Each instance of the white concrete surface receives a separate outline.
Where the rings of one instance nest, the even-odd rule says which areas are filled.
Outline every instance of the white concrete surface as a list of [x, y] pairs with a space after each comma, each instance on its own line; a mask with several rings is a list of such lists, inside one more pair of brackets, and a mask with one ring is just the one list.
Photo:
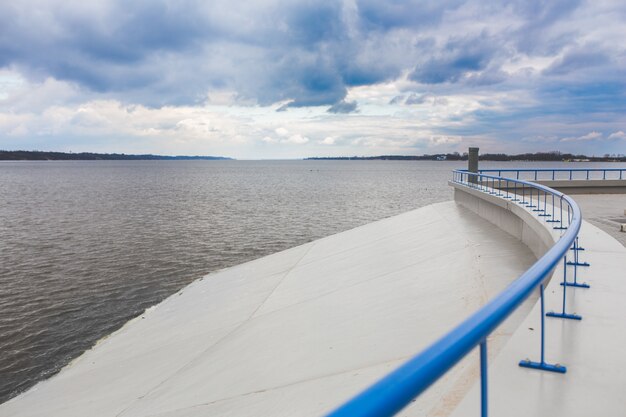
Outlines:
[[[536, 260], [524, 244], [451, 201], [419, 209], [310, 243], [206, 276], [138, 317], [88, 351], [55, 376], [0, 407], [0, 416], [88, 416], [316, 416], [330, 410], [424, 348], [501, 290]], [[478, 361], [469, 357], [403, 412], [407, 415], [448, 415], [476, 381]], [[494, 358], [535, 302], [531, 300], [490, 338], [490, 355]], [[599, 280], [590, 294], [595, 296], [602, 287]], [[581, 293], [576, 301], [588, 296]]]
[[[567, 312], [579, 314], [584, 318], [580, 321], [546, 318], [546, 362], [567, 365], [567, 373], [563, 375], [521, 368], [517, 365], [521, 359], [540, 360], [540, 307], [538, 303], [489, 366], [489, 416], [578, 417], [588, 416], [621, 417], [626, 416], [626, 356], [624, 352], [626, 341], [626, 248], [601, 230], [585, 221], [580, 234], [580, 244], [587, 249], [580, 253], [580, 260], [589, 262], [591, 267], [578, 267], [578, 280], [590, 284], [590, 289], [567, 288]], [[545, 291], [546, 310], [562, 311], [562, 264], [556, 270]], [[452, 417], [480, 416], [480, 387], [476, 384], [453, 413]], [[537, 221], [557, 240], [560, 234], [536, 217]], [[490, 201], [494, 197], [483, 194], [482, 203]], [[573, 279], [573, 266], [568, 268], [569, 280]], [[478, 352], [474, 352], [474, 360], [478, 362]], [[593, 196], [599, 201], [606, 196]], [[597, 207], [589, 212], [598, 214]]]
[[576, 195], [572, 196], [582, 209], [584, 219], [603, 230], [617, 240], [626, 248], [626, 234], [620, 232], [620, 227], [621, 223], [626, 223], [626, 210], [623, 209], [626, 207], [626, 194], [605, 194], [603, 195]]

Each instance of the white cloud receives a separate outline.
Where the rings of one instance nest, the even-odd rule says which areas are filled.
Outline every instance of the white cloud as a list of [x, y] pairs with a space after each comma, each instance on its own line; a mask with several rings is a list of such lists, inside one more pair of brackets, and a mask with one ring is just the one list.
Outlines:
[[261, 140], [266, 143], [271, 144], [275, 144], [279, 141], [269, 136], [266, 136], [261, 139]]
[[28, 82], [20, 73], [13, 71], [0, 71], [0, 112], [4, 109], [14, 112], [40, 112], [51, 106], [58, 106], [81, 103], [88, 100], [91, 94], [82, 91], [72, 83], [63, 81], [59, 81], [51, 77], [48, 77], [42, 81]]
[[298, 144], [305, 144], [309, 142], [309, 138], [306, 137], [299, 134], [298, 134], [290, 136], [287, 140], [282, 141], [285, 143]]
[[318, 142], [324, 145], [334, 145], [335, 143], [335, 138], [331, 136], [329, 136]]
[[435, 145], [443, 145], [456, 144], [461, 143], [462, 139], [460, 136], [431, 136], [430, 138], [430, 142]]
[[576, 137], [566, 137], [561, 139], [561, 142], [567, 142], [586, 141], [590, 141], [601, 140], [603, 137], [602, 133], [595, 131], [593, 131], [585, 135]]
[[608, 138], [609, 140], [622, 139], [626, 139], [626, 133], [625, 133], [622, 131], [618, 131], [609, 135]]
[[586, 135], [580, 137], [579, 140], [595, 140], [600, 139], [602, 138], [602, 134], [600, 132], [594, 131], [592, 132], [591, 132]]
[[286, 128], [282, 127], [278, 127], [280, 128], [276, 128], [275, 131], [276, 134], [281, 137], [286, 137], [288, 134], [289, 136], [289, 132]]
[[210, 119], [200, 118], [188, 118], [180, 121], [176, 124], [176, 128], [187, 132], [196, 135], [208, 135], [214, 132], [215, 128], [212, 127]]
[[[31, 124], [32, 115], [27, 114], [23, 114], [3, 113], [0, 112], [0, 137], [3, 132], [11, 136], [21, 136], [25, 135], [29, 133], [27, 126]], [[1, 143], [0, 144], [0, 148], [2, 148]]]
[[26, 84], [26, 80], [17, 72], [9, 70], [0, 69], [0, 100], [3, 100], [7, 98]]

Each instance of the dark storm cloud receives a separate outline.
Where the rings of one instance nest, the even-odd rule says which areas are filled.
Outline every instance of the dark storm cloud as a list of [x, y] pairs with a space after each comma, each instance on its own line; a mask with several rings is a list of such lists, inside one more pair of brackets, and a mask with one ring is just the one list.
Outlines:
[[569, 52], [544, 71], [544, 74], [551, 75], [562, 75], [588, 68], [602, 66], [606, 65], [610, 60], [607, 54], [594, 48], [583, 48], [585, 49], [574, 50]]
[[342, 100], [332, 105], [326, 112], [333, 113], [344, 113], [342, 114], [351, 113], [357, 111], [357, 102], [355, 101], [347, 102], [349, 101]]
[[[211, 91], [219, 89], [234, 91], [239, 98], [265, 105], [287, 100], [290, 107], [344, 104], [348, 88], [394, 80], [403, 74], [437, 94], [451, 85], [458, 89], [505, 89], [508, 82], [522, 82], [501, 69], [502, 62], [520, 53], [562, 57], [539, 76], [549, 77], [552, 85], [570, 81], [560, 79], [582, 68], [595, 67], [597, 71], [616, 72], [606, 51], [581, 50], [576, 39], [579, 27], [551, 32], [552, 28], [573, 14], [580, 5], [579, 1], [519, 1], [503, 6], [474, 1], [360, 0], [343, 2], [268, 0], [238, 4], [231, 1], [143, 1], [125, 2], [112, 0], [105, 2], [42, 1], [5, 2], [0, 5], [0, 67], [16, 69], [30, 79], [39, 80], [49, 77], [72, 82], [85, 90], [126, 102], [160, 106], [203, 102]], [[451, 28], [492, 17], [497, 21], [501, 15], [516, 20], [515, 24], [458, 31], [438, 30], [451, 15], [460, 21]], [[407, 101], [419, 100], [420, 94]]]
[[404, 102], [405, 98], [403, 95], [400, 95], [393, 97], [389, 102], [390, 105], [402, 104]]
[[418, 65], [410, 76], [411, 79], [424, 84], [438, 84], [446, 82], [455, 82], [465, 75], [482, 70], [486, 68], [499, 50], [496, 44], [497, 41], [483, 32], [480, 36], [455, 39], [451, 39], [437, 52], [435, 56]]
[[348, 87], [375, 83], [395, 78], [411, 64], [411, 44], [388, 34], [394, 29], [436, 25], [445, 11], [461, 2], [393, 2], [386, 4], [370, 1], [358, 1], [352, 9], [340, 2], [288, 1], [249, 2], [239, 7], [223, 0], [209, 3], [195, 1], [170, 2], [156, 1], [122, 2], [26, 2], [0, 5], [0, 65], [14, 67], [33, 79], [50, 77], [73, 82], [91, 91], [112, 95], [123, 101], [136, 101], [151, 105], [198, 102], [208, 90], [220, 87], [235, 90], [243, 97], [267, 104], [281, 100], [292, 100], [291, 106], [304, 106], [336, 103], [344, 98]]
[[554, 25], [567, 19], [581, 4], [581, 0], [528, 1], [521, 0], [512, 2], [511, 6], [518, 16], [524, 19], [524, 24], [510, 35], [518, 51], [525, 53], [547, 55], [554, 55], [560, 51], [576, 37], [577, 27], [572, 27], [567, 31], [556, 36], [549, 36], [549, 29]]
[[429, 97], [429, 95], [425, 94], [421, 95], [414, 93], [413, 93], [408, 96], [404, 102], [404, 104], [408, 105], [421, 104], [425, 103], [426, 101]]
[[[192, 4], [188, 2], [169, 4], [159, 2], [140, 1], [127, 4], [110, 2], [106, 3], [86, 2], [81, 6], [71, 2], [47, 3], [27, 2], [0, 6], [0, 15], [5, 16], [0, 33], [0, 56], [5, 57], [5, 64], [16, 67], [32, 78], [41, 79], [50, 76], [60, 80], [70, 81], [95, 92], [136, 92], [144, 88], [159, 88], [168, 75], [168, 66], [160, 60], [169, 54], [186, 60], [185, 54], [192, 54], [202, 40], [215, 34], [210, 23], [188, 9]], [[173, 97], [164, 101], [176, 101], [176, 90], [172, 87]]]
[[335, 42], [343, 38], [345, 34], [345, 28], [342, 18], [342, 8], [340, 2], [300, 2], [300, 3], [285, 4], [285, 22], [288, 28], [288, 34], [287, 43], [295, 43], [305, 46], [309, 46], [317, 44], [321, 42]]
[[360, 13], [362, 26], [371, 29], [386, 30], [398, 28], [405, 28], [414, 29], [427, 26], [435, 26], [440, 22], [444, 12], [454, 10], [465, 2], [458, 0], [454, 1], [418, 0], [396, 1], [359, 0], [357, 3]]

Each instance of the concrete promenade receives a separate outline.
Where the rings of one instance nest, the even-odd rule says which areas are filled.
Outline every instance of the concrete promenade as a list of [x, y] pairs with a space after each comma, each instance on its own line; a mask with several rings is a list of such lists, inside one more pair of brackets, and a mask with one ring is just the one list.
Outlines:
[[621, 194], [585, 195], [581, 194], [571, 196], [579, 205], [583, 213], [583, 218], [588, 222], [601, 229], [617, 240], [626, 248], [626, 232], [620, 232], [620, 224], [626, 224], [626, 194]]
[[[590, 263], [590, 267], [578, 267], [577, 280], [589, 284], [589, 289], [567, 287], [566, 311], [583, 316], [581, 321], [546, 317], [546, 362], [565, 364], [568, 373], [562, 374], [525, 369], [518, 366], [519, 360], [528, 359], [538, 361], [540, 357], [540, 306], [538, 302], [494, 361], [489, 364], [489, 413], [494, 416], [575, 417], [599, 416], [608, 417], [623, 417], [626, 413], [626, 356], [624, 352], [626, 341], [626, 248], [606, 233], [584, 220], [579, 236], [585, 251], [580, 251], [580, 260]], [[616, 211], [624, 196], [574, 196], [581, 204], [584, 215], [597, 219]], [[545, 290], [545, 311], [562, 312], [562, 294], [563, 267], [561, 262]], [[455, 417], [480, 416], [480, 388], [477, 383], [451, 415]], [[536, 217], [536, 222], [546, 230], [555, 242], [559, 237], [560, 231], [553, 230], [551, 225]], [[470, 190], [481, 202], [494, 201], [495, 197]], [[568, 281], [573, 281], [574, 266], [567, 266]], [[527, 211], [514, 203], [505, 202], [516, 211]], [[573, 262], [573, 251], [567, 259]], [[478, 352], [473, 355], [478, 362]], [[480, 211], [488, 213], [489, 209]]]
[[[135, 416], [139, 417], [252, 416], [321, 416], [407, 360], [453, 327], [524, 272], [559, 236], [559, 232], [523, 207], [480, 192], [459, 187], [455, 201], [432, 205], [207, 275], [125, 325], [48, 380], [0, 406], [0, 416]], [[592, 266], [578, 268], [578, 280], [592, 285], [590, 289], [568, 288], [567, 310], [584, 316], [581, 321], [546, 318], [546, 358], [549, 363], [562, 363], [569, 368], [565, 375], [518, 368], [520, 359], [539, 360], [539, 307], [536, 296], [531, 297], [488, 339], [490, 416], [624, 416], [626, 408], [626, 355], [622, 354], [626, 341], [626, 248], [589, 222], [583, 222], [580, 240], [585, 249], [579, 255]], [[407, 416], [479, 416], [478, 353], [469, 355], [399, 415]], [[563, 265], [559, 266], [545, 290], [546, 310], [561, 310]], [[577, 196], [585, 214], [594, 221], [613, 212], [614, 204], [602, 204], [602, 197]], [[568, 267], [570, 282], [574, 269]]]
[[[141, 315], [88, 351], [55, 376], [1, 406], [0, 416], [124, 416], [319, 416], [338, 405], [428, 345], [500, 291], [536, 260], [531, 252], [523, 243], [451, 201], [402, 214], [208, 275]], [[477, 379], [478, 362], [469, 357], [415, 402], [407, 411], [412, 415], [448, 415]], [[531, 300], [493, 335], [489, 352], [494, 358], [535, 302]]]

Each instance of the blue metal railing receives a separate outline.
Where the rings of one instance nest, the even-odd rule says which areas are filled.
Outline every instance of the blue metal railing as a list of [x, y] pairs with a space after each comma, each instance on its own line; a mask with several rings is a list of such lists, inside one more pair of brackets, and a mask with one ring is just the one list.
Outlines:
[[505, 175], [516, 179], [539, 180], [581, 180], [600, 179], [604, 180], [611, 179], [626, 179], [626, 168], [557, 168], [555, 169], [487, 169], [479, 170], [480, 174], [490, 173], [501, 177], [505, 173], [514, 175]]
[[[578, 245], [578, 235], [582, 221], [581, 211], [576, 203], [568, 196], [551, 188], [526, 181], [458, 170], [453, 172], [453, 182], [483, 192], [517, 203], [554, 225], [553, 229], [562, 230], [559, 240], [533, 265], [498, 295], [460, 324], [420, 353], [329, 414], [333, 417], [391, 416], [400, 411], [476, 347], [480, 345], [481, 389], [481, 416], [487, 416], [487, 338], [506, 318], [510, 316], [535, 289], [539, 288], [541, 307], [541, 336], [540, 359], [537, 363], [525, 359], [518, 364], [523, 367], [561, 373], [567, 372], [565, 366], [545, 362], [544, 347], [545, 341], [543, 287], [554, 268], [563, 260], [563, 313], [548, 313], [548, 317], [580, 320], [580, 316], [565, 313], [566, 287], [587, 285], [577, 283], [575, 273], [573, 282], [567, 281], [567, 267], [585, 265], [578, 260], [578, 251], [585, 250]], [[567, 262], [567, 256], [570, 250], [574, 251], [575, 262]]]

